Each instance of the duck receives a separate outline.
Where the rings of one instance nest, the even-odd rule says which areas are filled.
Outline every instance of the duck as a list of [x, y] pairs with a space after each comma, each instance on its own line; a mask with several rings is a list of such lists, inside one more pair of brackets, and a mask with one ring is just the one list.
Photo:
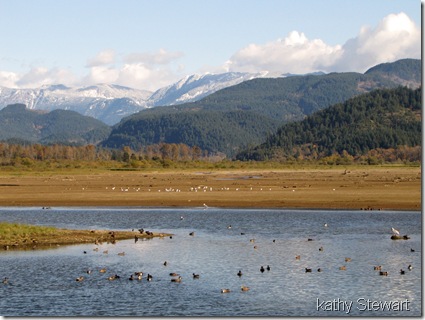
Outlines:
[[323, 251], [324, 249], [322, 245], [319, 249], [319, 251]]
[[129, 278], [129, 280], [132, 280], [130, 281], [134, 280], [134, 277], [132, 273]]
[[153, 279], [152, 275], [148, 274], [147, 277], [147, 281], [152, 281], [152, 277]]
[[163, 265], [166, 266], [167, 266], [167, 261], [164, 261]]
[[182, 281], [182, 277], [180, 276], [177, 278], [175, 278], [171, 279], [171, 282], [181, 282]]
[[242, 287], [241, 285], [241, 291], [248, 291], [251, 289], [248, 287], [243, 285]]
[[320, 267], [319, 269], [318, 267], [317, 272], [321, 272], [322, 271]]
[[381, 270], [382, 266], [378, 265], [380, 266], [374, 266], [374, 270], [379, 271]]
[[345, 258], [345, 262], [351, 262], [351, 258], [347, 257]]
[[106, 272], [106, 268], [103, 268], [102, 270], [101, 268], [99, 272], [101, 273], [105, 273]]
[[243, 275], [241, 270], [239, 270], [237, 274], [240, 278], [242, 275]]
[[198, 274], [193, 273], [193, 278], [195, 279], [199, 279], [200, 277], [200, 275]]
[[230, 291], [231, 290], [227, 288], [225, 289], [221, 289], [221, 293], [229, 293]]
[[80, 282], [84, 280], [84, 278], [85, 277], [81, 276], [75, 279], [77, 280], [75, 281]]
[[266, 270], [269, 271], [271, 270], [271, 267], [268, 265], [267, 264]]
[[9, 279], [6, 277], [5, 277], [2, 282], [4, 284], [8, 284], [9, 282], [8, 283]]
[[298, 256], [295, 256], [295, 260], [300, 260], [301, 256], [300, 255], [296, 255]]
[[119, 255], [117, 256], [124, 256], [125, 254], [125, 252], [121, 252], [117, 254]]
[[346, 270], [346, 266], [342, 266], [338, 268], [340, 269], [338, 270]]
[[400, 269], [400, 274], [403, 275], [405, 274], [405, 271], [402, 269]]
[[409, 263], [408, 269], [410, 272], [413, 268], [411, 264], [410, 265]]
[[195, 232], [190, 232], [189, 234], [190, 236], [194, 236], [195, 234]]
[[380, 275], [383, 276], [388, 276], [388, 272], [386, 271], [380, 271]]
[[87, 274], [91, 274], [92, 272], [91, 268], [90, 270], [89, 268], [86, 272]]
[[310, 268], [305, 268], [305, 272], [307, 273], [312, 272], [312, 269]]
[[263, 273], [265, 270], [263, 266], [261, 266], [260, 271], [261, 272]]
[[179, 274], [175, 273], [169, 273], [169, 275], [173, 277], [180, 276]]
[[121, 277], [116, 274], [115, 275], [108, 277], [108, 280], [112, 281], [113, 280], [118, 279]]

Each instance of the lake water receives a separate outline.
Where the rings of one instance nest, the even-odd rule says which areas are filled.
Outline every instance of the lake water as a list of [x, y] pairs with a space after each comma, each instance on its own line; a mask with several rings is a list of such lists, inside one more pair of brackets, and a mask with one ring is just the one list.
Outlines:
[[[91, 244], [63, 246], [54, 249], [22, 251], [0, 251], [0, 278], [9, 277], [9, 284], [0, 286], [0, 315], [7, 316], [299, 316], [422, 316], [421, 283], [421, 247], [422, 217], [420, 212], [372, 211], [278, 210], [198, 208], [173, 209], [119, 208], [54, 208], [47, 210], [36, 208], [0, 208], [0, 221], [56, 226], [62, 228], [127, 230], [142, 228], [146, 230], [173, 233], [173, 238], [167, 237], [135, 242], [131, 240], [119, 241], [115, 244]], [[410, 240], [391, 241], [391, 226], [410, 236]], [[129, 276], [136, 271], [144, 272], [142, 281], [128, 281]], [[171, 272], [181, 274], [182, 283], [171, 282]], [[389, 276], [381, 276], [373, 268], [379, 264]], [[121, 278], [110, 282], [108, 276], [118, 274]], [[271, 271], [260, 272], [260, 267], [268, 265]], [[249, 286], [250, 291], [241, 291], [241, 285]], [[154, 277], [150, 283], [145, 278], [148, 273]], [[229, 288], [231, 293], [220, 293], [223, 288]], [[74, 279], [84, 275], [84, 281], [78, 282]], [[99, 273], [100, 268], [107, 268], [107, 273]], [[200, 274], [199, 279], [194, 279], [192, 273]], [[400, 268], [406, 271], [404, 275], [400, 275]], [[243, 274], [240, 278], [237, 274], [240, 269]], [[304, 268], [311, 268], [312, 272], [306, 272]], [[352, 259], [346, 263], [346, 256]]]

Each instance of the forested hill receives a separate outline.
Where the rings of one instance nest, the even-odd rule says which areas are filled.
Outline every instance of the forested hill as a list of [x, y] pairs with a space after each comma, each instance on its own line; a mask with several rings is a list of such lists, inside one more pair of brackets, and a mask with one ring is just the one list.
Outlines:
[[0, 111], [0, 141], [10, 140], [17, 142], [35, 142], [45, 144], [57, 143], [61, 144], [76, 145], [95, 144], [105, 139], [110, 133], [110, 127], [98, 120], [87, 116], [83, 116], [75, 111], [59, 110], [55, 110], [48, 113], [30, 110], [23, 104], [9, 105]]
[[102, 145], [113, 148], [128, 146], [137, 151], [140, 146], [161, 143], [182, 143], [213, 152], [225, 152], [229, 157], [250, 146], [258, 145], [269, 135], [275, 132], [282, 124], [303, 119], [308, 115], [337, 103], [341, 103], [354, 96], [380, 88], [395, 88], [401, 85], [408, 85], [415, 89], [421, 84], [421, 60], [405, 59], [389, 64], [379, 65], [369, 70], [364, 74], [358, 73], [335, 73], [319, 75], [294, 76], [283, 78], [271, 79], [257, 78], [216, 92], [199, 101], [176, 106], [160, 107], [144, 110], [124, 119], [114, 127], [110, 136]]
[[337, 104], [326, 109], [312, 114], [302, 121], [287, 124], [279, 128], [277, 133], [267, 138], [266, 142], [258, 146], [238, 154], [236, 158], [240, 160], [292, 159], [303, 158], [319, 159], [335, 153], [356, 156], [363, 155], [373, 149], [394, 149], [401, 146], [414, 147], [421, 146], [421, 88], [414, 90], [400, 87], [395, 89], [381, 89], [355, 97], [341, 104]]

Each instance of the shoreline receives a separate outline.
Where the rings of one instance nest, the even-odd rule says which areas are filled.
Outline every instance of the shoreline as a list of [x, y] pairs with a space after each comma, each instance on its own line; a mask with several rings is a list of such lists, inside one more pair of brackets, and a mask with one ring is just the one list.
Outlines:
[[[88, 244], [99, 245], [105, 242], [108, 243], [114, 243], [121, 240], [140, 239], [145, 240], [159, 237], [161, 238], [171, 236], [171, 234], [158, 232], [147, 234], [148, 233], [140, 234], [140, 232], [130, 231], [97, 230], [84, 230], [62, 229], [55, 228], [55, 233], [49, 234], [37, 233], [37, 231], [25, 235], [24, 237], [16, 236], [10, 239], [2, 239], [0, 236], [0, 246], [4, 251], [51, 249], [63, 246], [71, 245]], [[30, 226], [36, 229], [40, 226], [34, 225]]]
[[177, 171], [172, 170], [139, 172], [112, 171], [74, 172], [26, 173], [19, 175], [0, 172], [0, 207], [101, 207], [168, 208], [204, 207], [229, 208], [329, 209], [372, 210], [421, 210], [421, 167], [356, 167], [352, 168], [334, 167], [335, 168], [270, 169], [201, 170]]

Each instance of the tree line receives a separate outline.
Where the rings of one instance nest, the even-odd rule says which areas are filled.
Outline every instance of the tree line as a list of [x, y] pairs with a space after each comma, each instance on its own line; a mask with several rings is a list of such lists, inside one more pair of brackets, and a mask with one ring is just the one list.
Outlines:
[[121, 162], [125, 164], [130, 164], [137, 165], [137, 162], [146, 161], [163, 161], [167, 160], [174, 161], [193, 161], [223, 158], [223, 155], [216, 155], [210, 154], [196, 146], [190, 147], [184, 144], [170, 144], [162, 143], [153, 145], [143, 146], [136, 151], [127, 146], [120, 149], [113, 149], [98, 147], [93, 145], [77, 146], [62, 145], [56, 144], [52, 145], [30, 144], [13, 144], [5, 142], [0, 142], [0, 165], [5, 166], [14, 166], [18, 165], [29, 166], [37, 162], [55, 161], [60, 162], [106, 162], [110, 161]]

